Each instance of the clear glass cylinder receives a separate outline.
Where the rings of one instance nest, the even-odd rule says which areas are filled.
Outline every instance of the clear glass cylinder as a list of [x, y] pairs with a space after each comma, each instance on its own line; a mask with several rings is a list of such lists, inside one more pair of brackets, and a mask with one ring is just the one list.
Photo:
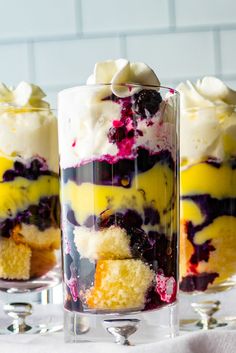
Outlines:
[[177, 331], [176, 305], [178, 273], [178, 171], [178, 95], [176, 91], [167, 88], [126, 84], [127, 85], [91, 85], [72, 88], [59, 92], [59, 141], [61, 176], [61, 194], [64, 280], [65, 334], [67, 341], [91, 340], [91, 341], [112, 339], [105, 330], [115, 336], [122, 329], [127, 337], [132, 333], [134, 342], [148, 341], [175, 335]]
[[180, 288], [183, 292], [194, 294], [213, 293], [229, 289], [235, 286], [236, 282], [236, 194], [236, 146], [234, 122], [236, 115], [236, 106], [222, 105], [217, 105], [213, 107], [192, 109], [182, 112], [181, 121], [185, 128], [185, 120], [192, 123], [192, 133], [182, 135], [182, 155], [187, 150], [190, 158], [182, 158], [181, 173], [181, 228], [180, 247], [181, 251], [180, 264]]
[[[60, 264], [60, 248], [61, 244], [60, 221], [58, 141], [57, 132], [57, 120], [52, 110], [48, 108], [36, 108], [29, 105], [22, 107], [1, 103], [0, 108], [0, 201], [0, 291], [7, 293], [8, 301], [12, 303], [4, 309], [6, 313], [17, 319], [17, 323], [6, 328], [2, 325], [0, 333], [39, 332], [47, 330], [48, 325], [31, 326], [20, 323], [19, 312], [25, 317], [31, 314], [32, 310], [29, 300], [28, 294], [45, 290], [61, 283]], [[14, 294], [22, 294], [21, 299], [25, 303], [17, 303]]]

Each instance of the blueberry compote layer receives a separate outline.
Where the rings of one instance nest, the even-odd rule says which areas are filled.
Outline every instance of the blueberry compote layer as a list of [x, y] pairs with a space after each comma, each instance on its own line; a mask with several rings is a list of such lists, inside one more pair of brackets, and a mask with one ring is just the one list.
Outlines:
[[222, 162], [211, 160], [194, 165], [182, 170], [181, 193], [182, 191], [181, 204], [181, 243], [180, 270], [181, 274], [180, 289], [186, 292], [213, 290], [215, 285], [222, 285], [236, 273], [236, 262], [235, 258], [236, 244], [236, 179], [235, 160], [231, 159], [226, 162]]

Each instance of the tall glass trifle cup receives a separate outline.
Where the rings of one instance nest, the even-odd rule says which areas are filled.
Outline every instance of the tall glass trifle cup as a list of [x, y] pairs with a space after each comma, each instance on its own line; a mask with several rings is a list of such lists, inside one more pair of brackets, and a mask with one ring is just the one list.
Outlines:
[[[52, 318], [47, 315], [43, 317], [28, 317], [32, 312], [29, 294], [42, 292], [57, 285], [61, 282], [60, 265], [60, 253], [61, 237], [60, 233], [59, 182], [57, 120], [53, 112], [45, 101], [41, 101], [40, 108], [27, 104], [20, 106], [13, 104], [0, 104], [0, 216], [0, 291], [8, 294], [3, 296], [8, 302], [3, 308], [4, 312], [14, 319], [11, 325], [6, 315], [6, 323], [1, 323], [0, 334], [21, 333], [36, 333], [54, 330], [57, 325]], [[32, 101], [36, 105], [38, 97], [43, 97], [43, 93], [36, 87], [23, 82], [16, 89], [26, 94], [33, 88], [38, 94], [35, 98], [32, 92]], [[17, 300], [17, 296], [21, 295], [21, 299]]]
[[184, 293], [193, 295], [191, 305], [200, 316], [201, 320], [182, 320], [182, 327], [188, 330], [202, 329], [210, 329], [229, 324], [232, 320], [221, 319], [217, 320], [212, 316], [220, 307], [219, 299], [215, 299], [210, 294], [221, 292], [235, 287], [236, 283], [236, 172], [236, 145], [235, 130], [236, 106], [227, 104], [218, 104], [214, 106], [193, 108], [181, 111], [181, 122], [184, 126], [189, 126], [189, 132], [181, 135], [182, 153], [188, 149], [192, 155], [192, 159], [182, 158], [181, 165], [180, 189], [181, 193], [180, 212], [181, 217], [180, 246], [180, 290]]
[[178, 95], [176, 91], [167, 88], [129, 84], [117, 85], [84, 85], [59, 92], [59, 141], [61, 176], [61, 191], [64, 279], [65, 337], [68, 342], [86, 340], [112, 340], [112, 334], [118, 344], [129, 344], [128, 337], [133, 334], [133, 342], [148, 341], [176, 335], [177, 329], [176, 304], [177, 288], [177, 253], [178, 231], [177, 163]]

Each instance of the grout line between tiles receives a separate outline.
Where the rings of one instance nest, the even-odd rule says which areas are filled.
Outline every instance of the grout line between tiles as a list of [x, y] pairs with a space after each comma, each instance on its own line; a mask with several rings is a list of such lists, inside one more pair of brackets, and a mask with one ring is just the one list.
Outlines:
[[219, 77], [221, 76], [222, 72], [221, 52], [220, 34], [220, 32], [219, 30], [215, 30], [216, 31], [213, 31], [214, 46], [214, 50], [215, 66], [215, 74]]
[[176, 28], [176, 11], [175, 0], [169, 0], [168, 5], [169, 16], [170, 24], [170, 29], [174, 32]]
[[77, 34], [78, 36], [82, 34], [83, 32], [83, 24], [82, 7], [82, 0], [74, 0], [75, 12], [75, 16], [76, 26]]
[[[107, 38], [114, 37], [118, 35], [127, 37], [128, 36], [134, 36], [157, 35], [167, 34], [188, 33], [199, 33], [213, 31], [221, 30], [226, 31], [231, 31], [236, 30], [236, 24], [227, 25], [203, 26], [174, 27], [156, 28], [133, 30], [106, 32], [96, 32], [84, 33], [82, 29], [82, 21], [80, 24], [78, 23], [77, 34], [54, 35], [45, 37], [43, 36], [30, 37], [16, 38], [0, 38], [0, 44], [19, 44], [27, 42], [44, 42], [72, 40], [85, 39]], [[81, 28], [82, 33], [79, 33]], [[77, 1], [81, 0], [74, 0]], [[174, 1], [170, 0], [168, 1]]]

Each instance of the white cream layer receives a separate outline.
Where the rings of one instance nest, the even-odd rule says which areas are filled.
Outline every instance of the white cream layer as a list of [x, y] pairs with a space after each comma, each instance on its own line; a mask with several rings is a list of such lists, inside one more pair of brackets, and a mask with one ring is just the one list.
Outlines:
[[194, 163], [209, 158], [216, 158], [221, 160], [236, 155], [236, 92], [229, 88], [221, 81], [214, 77], [206, 77], [194, 84], [189, 81], [180, 84], [176, 89], [180, 92], [181, 104], [180, 133], [180, 149], [182, 159], [189, 163]]
[[57, 120], [49, 108], [49, 104], [43, 101], [45, 95], [39, 87], [23, 82], [22, 82], [12, 91], [3, 84], [0, 84], [0, 155], [12, 158], [19, 157], [25, 160], [35, 157], [40, 157], [44, 159], [47, 164], [49, 169], [58, 173], [58, 155]]
[[[117, 156], [118, 152], [117, 145], [109, 141], [108, 134], [114, 120], [120, 120], [120, 104], [107, 100], [103, 101], [100, 97], [105, 97], [111, 94], [109, 87], [99, 86], [84, 86], [67, 89], [59, 93], [58, 106], [59, 131], [60, 147], [60, 161], [62, 168], [74, 167], [89, 161], [102, 158], [108, 155], [113, 157]], [[148, 120], [137, 120], [137, 130], [142, 131], [142, 136], [135, 137], [135, 147], [142, 146], [149, 149], [153, 153], [166, 149], [173, 153], [173, 158], [175, 158], [175, 130], [173, 109], [168, 105], [168, 111], [164, 100], [161, 107], [153, 120], [153, 125], [149, 125]]]

